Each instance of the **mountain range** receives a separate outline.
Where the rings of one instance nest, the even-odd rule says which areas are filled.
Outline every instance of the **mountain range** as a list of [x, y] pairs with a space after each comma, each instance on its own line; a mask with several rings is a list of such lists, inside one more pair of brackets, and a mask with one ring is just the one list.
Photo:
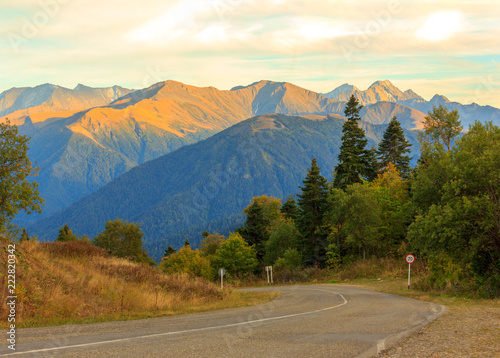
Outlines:
[[[57, 86], [43, 85], [17, 93], [17, 99], [14, 98], [15, 89], [1, 94], [6, 99], [2, 111], [20, 125], [20, 132], [31, 137], [29, 157], [41, 168], [38, 180], [41, 194], [46, 199], [43, 217], [48, 216], [96, 190], [133, 167], [182, 147], [206, 138], [250, 117], [271, 113], [278, 113], [294, 115], [311, 115], [343, 114], [345, 102], [327, 98], [319, 94], [285, 82], [260, 81], [247, 86], [236, 87], [228, 91], [222, 91], [212, 87], [196, 87], [173, 81], [165, 81], [141, 90], [126, 93], [123, 97], [115, 98], [121, 92], [129, 91], [115, 87], [104, 89], [93, 89], [79, 85], [75, 90], [67, 90]], [[396, 103], [380, 102], [366, 106], [361, 113], [368, 123], [385, 124], [396, 114], [405, 128], [414, 128], [423, 120], [424, 114]], [[95, 103], [100, 103], [111, 100], [108, 104], [92, 107]], [[74, 99], [74, 107], [70, 106], [70, 98]]]
[[49, 118], [66, 117], [78, 111], [94, 107], [106, 105], [119, 98], [131, 92], [131, 90], [118, 86], [102, 88], [94, 88], [78, 84], [74, 89], [70, 89], [55, 85], [49, 84], [45, 84], [34, 87], [13, 88], [0, 93], [0, 117], [8, 116], [13, 124], [22, 124], [28, 115], [33, 123], [43, 121]]
[[[313, 156], [318, 157], [328, 179], [336, 161], [346, 100], [353, 94], [364, 104], [361, 114], [363, 127], [372, 146], [377, 143], [391, 118], [397, 116], [413, 146], [414, 163], [420, 154], [413, 130], [421, 128], [427, 111], [437, 104], [455, 107], [468, 114], [475, 113], [477, 119], [498, 122], [500, 110], [487, 106], [457, 104], [437, 95], [428, 102], [410, 90], [402, 92], [388, 81], [377, 81], [364, 92], [347, 83], [324, 95], [288, 83], [265, 80], [223, 91], [212, 87], [196, 87], [173, 81], [161, 82], [144, 89], [133, 91], [121, 87], [95, 88], [79, 85], [73, 90], [47, 84], [31, 88], [11, 89], [0, 94], [0, 120], [8, 118], [18, 125], [21, 133], [31, 137], [29, 156], [40, 168], [40, 174], [36, 179], [46, 203], [42, 216], [21, 217], [17, 222], [27, 225], [44, 240], [52, 240], [57, 234], [57, 229], [68, 222], [79, 234], [93, 235], [102, 229], [105, 221], [118, 217], [143, 223], [147, 247], [157, 257], [167, 239], [174, 245], [183, 242], [186, 236], [195, 241], [204, 230], [227, 232], [242, 221], [241, 211], [255, 195], [268, 194], [282, 198], [296, 192]], [[178, 209], [203, 197], [195, 193], [208, 183], [217, 183], [217, 174], [237, 159], [232, 157], [240, 144], [250, 142], [262, 134], [272, 137], [274, 141], [249, 152], [254, 160], [238, 164], [248, 172], [224, 185], [223, 194], [212, 197], [200, 210]], [[188, 224], [182, 221], [185, 212], [196, 213]]]
[[[250, 202], [252, 197], [265, 194], [281, 198], [297, 193], [311, 163], [311, 159], [316, 157], [325, 177], [331, 180], [331, 173], [337, 162], [338, 151], [344, 120], [340, 115], [318, 116], [292, 116], [280, 114], [271, 114], [254, 117], [239, 123], [207, 139], [192, 145], [188, 145], [166, 155], [133, 168], [94, 193], [82, 199], [60, 212], [37, 223], [30, 231], [44, 240], [57, 236], [57, 230], [67, 222], [78, 235], [94, 236], [103, 229], [105, 222], [116, 218], [141, 223], [145, 236], [145, 248], [158, 260], [167, 246], [180, 247], [187, 236], [194, 247], [198, 245], [203, 231], [207, 229], [226, 233], [242, 223], [242, 211]], [[380, 140], [387, 125], [376, 125], [363, 123], [371, 146]], [[406, 136], [415, 144], [416, 132], [408, 131]]]
[[410, 89], [403, 92], [396, 87], [389, 81], [375, 81], [368, 89], [363, 91], [355, 86], [346, 83], [338, 87], [332, 91], [324, 94], [325, 97], [336, 99], [340, 101], [347, 101], [353, 94], [362, 105], [368, 105], [380, 102], [387, 102], [396, 103], [419, 111], [426, 114], [432, 110], [433, 106], [437, 106], [442, 105], [451, 110], [457, 109], [464, 129], [467, 129], [475, 120], [500, 122], [500, 109], [490, 106], [481, 106], [475, 103], [465, 105], [457, 102], [453, 102], [444, 96], [436, 93], [428, 102]]

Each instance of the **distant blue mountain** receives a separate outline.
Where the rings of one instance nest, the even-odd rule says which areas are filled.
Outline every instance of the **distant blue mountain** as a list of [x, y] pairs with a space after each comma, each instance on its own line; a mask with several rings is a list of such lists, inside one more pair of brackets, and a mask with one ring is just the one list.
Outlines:
[[[41, 240], [53, 240], [57, 235], [58, 229], [66, 223], [79, 235], [94, 236], [103, 229], [107, 220], [121, 219], [141, 223], [145, 236], [145, 248], [158, 260], [167, 246], [180, 247], [187, 236], [194, 247], [199, 244], [203, 230], [228, 232], [242, 223], [242, 210], [249, 204], [252, 197], [265, 194], [281, 198], [297, 193], [311, 163], [312, 158], [316, 157], [325, 177], [331, 181], [331, 172], [336, 164], [344, 120], [340, 115], [318, 116], [289, 116], [281, 114], [270, 114], [255, 117], [239, 123], [209, 138], [195, 144], [185, 146], [173, 152], [138, 166], [112, 181], [94, 193], [78, 201], [62, 211], [29, 228], [30, 234], [38, 234]], [[363, 121], [362, 125], [366, 132], [370, 147], [380, 140], [387, 125], [374, 125]], [[407, 138], [413, 143], [415, 161], [419, 156], [415, 131], [406, 131]]]

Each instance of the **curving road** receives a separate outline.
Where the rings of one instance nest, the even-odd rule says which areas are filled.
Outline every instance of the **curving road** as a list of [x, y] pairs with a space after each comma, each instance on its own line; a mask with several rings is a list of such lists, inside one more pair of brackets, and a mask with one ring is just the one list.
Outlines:
[[371, 357], [437, 318], [445, 310], [443, 306], [363, 289], [330, 285], [312, 285], [262, 288], [254, 290], [267, 291], [281, 291], [283, 295], [271, 302], [258, 306], [178, 316], [131, 321], [28, 329], [18, 330], [16, 352], [8, 351], [5, 342], [0, 348], [0, 356], [15, 357], [177, 357], [321, 357]]

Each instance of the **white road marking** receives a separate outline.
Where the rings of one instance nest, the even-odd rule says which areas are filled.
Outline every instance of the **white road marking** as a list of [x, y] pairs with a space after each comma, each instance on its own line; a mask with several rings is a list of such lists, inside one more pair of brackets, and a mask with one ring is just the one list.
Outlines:
[[249, 321], [216, 326], [169, 332], [140, 336], [97, 342], [57, 347], [20, 352], [11, 353], [2, 355], [0, 356], [10, 356], [24, 354], [38, 353], [58, 350], [91, 346], [103, 344], [114, 343], [132, 340], [173, 335], [185, 333], [195, 332], [232, 327], [260, 322], [270, 321], [295, 317], [317, 313], [334, 309], [342, 306], [348, 303], [348, 302], [342, 294], [331, 291], [319, 289], [304, 289], [302, 290], [321, 291], [338, 295], [343, 299], [343, 303], [333, 306], [317, 310], [306, 312], [293, 314], [282, 316], [260, 319]]

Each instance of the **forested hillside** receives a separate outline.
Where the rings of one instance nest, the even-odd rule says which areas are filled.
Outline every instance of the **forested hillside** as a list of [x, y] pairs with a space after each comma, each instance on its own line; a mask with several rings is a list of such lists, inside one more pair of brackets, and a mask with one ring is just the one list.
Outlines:
[[[53, 240], [57, 235], [57, 230], [67, 222], [78, 235], [94, 236], [103, 229], [105, 222], [116, 218], [141, 223], [145, 236], [145, 246], [150, 254], [156, 259], [160, 258], [166, 245], [180, 247], [187, 236], [195, 246], [199, 243], [203, 230], [210, 229], [227, 232], [242, 223], [242, 211], [253, 196], [266, 194], [281, 198], [296, 193], [312, 157], [318, 158], [318, 163], [330, 174], [336, 164], [344, 120], [339, 116], [320, 116], [300, 117], [275, 114], [256, 117], [242, 122], [210, 138], [196, 144], [187, 146], [167, 155], [139, 166], [113, 181], [95, 193], [79, 201], [65, 210], [29, 229], [43, 240]], [[369, 134], [369, 147], [378, 142], [387, 126], [375, 126], [363, 123]], [[408, 132], [411, 139], [415, 135]]]
[[[347, 120], [343, 125], [340, 149], [332, 180], [327, 180], [316, 158], [312, 159], [296, 198], [290, 197], [285, 201], [266, 195], [254, 196], [243, 211], [246, 217], [245, 223], [226, 239], [215, 233], [204, 232], [201, 248], [193, 251], [187, 241], [177, 253], [171, 246], [165, 252], [161, 267], [168, 272], [189, 272], [198, 276], [215, 277], [217, 267], [226, 267], [231, 275], [239, 277], [260, 272], [263, 266], [272, 266], [280, 281], [307, 280], [312, 268], [339, 271], [357, 265], [370, 273], [382, 262], [391, 265], [411, 253], [417, 258], [419, 271], [415, 285], [419, 289], [461, 296], [492, 298], [500, 296], [500, 246], [498, 221], [500, 188], [500, 128], [490, 123], [482, 124], [477, 122], [459, 139], [463, 129], [456, 110], [450, 111], [442, 107], [435, 107], [424, 123], [424, 131], [419, 133], [418, 138], [423, 150], [416, 168], [410, 170], [409, 143], [396, 117], [390, 122], [376, 151], [368, 149], [365, 133], [357, 124], [360, 120], [358, 101], [352, 96], [345, 109]], [[389, 266], [381, 271], [390, 271]]]

